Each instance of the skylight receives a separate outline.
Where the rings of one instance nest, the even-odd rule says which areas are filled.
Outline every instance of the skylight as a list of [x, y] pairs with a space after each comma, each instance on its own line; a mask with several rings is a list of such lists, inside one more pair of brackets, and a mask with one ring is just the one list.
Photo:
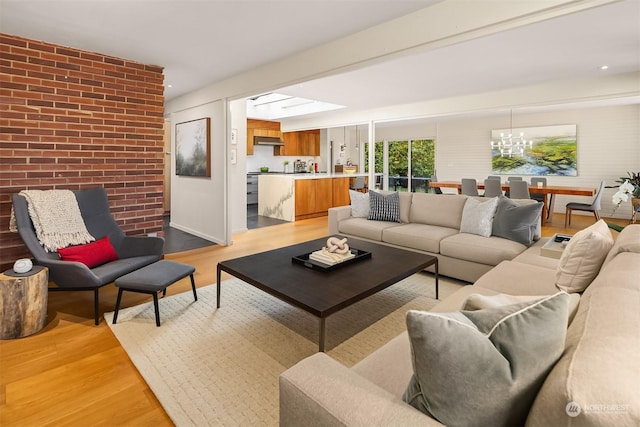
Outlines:
[[310, 99], [303, 98], [272, 92], [252, 97], [247, 99], [247, 117], [265, 120], [274, 120], [334, 110], [344, 108], [344, 106]]

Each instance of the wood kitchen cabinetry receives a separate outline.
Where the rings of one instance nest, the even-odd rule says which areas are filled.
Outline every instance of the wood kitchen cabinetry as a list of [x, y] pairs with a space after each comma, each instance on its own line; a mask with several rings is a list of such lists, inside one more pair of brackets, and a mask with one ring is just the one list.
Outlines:
[[346, 177], [332, 179], [333, 197], [333, 207], [343, 206], [350, 205], [350, 197], [349, 193], [350, 183], [350, 178]]
[[280, 123], [276, 122], [252, 119], [247, 119], [247, 155], [254, 155], [254, 136], [260, 136], [282, 138], [282, 133], [280, 130]]
[[308, 131], [287, 132], [283, 132], [282, 135], [284, 146], [278, 146], [274, 147], [274, 155], [297, 156], [320, 156], [320, 130], [306, 130]]
[[295, 219], [297, 220], [310, 218], [327, 215], [328, 208], [350, 204], [348, 191], [349, 187], [349, 178], [319, 178], [317, 179], [300, 179], [295, 181]]

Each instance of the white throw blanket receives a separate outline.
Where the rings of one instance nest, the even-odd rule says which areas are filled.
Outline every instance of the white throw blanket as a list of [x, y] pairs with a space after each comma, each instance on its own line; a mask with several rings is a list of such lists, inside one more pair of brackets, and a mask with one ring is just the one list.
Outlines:
[[[47, 252], [55, 252], [59, 249], [71, 245], [84, 244], [96, 239], [89, 233], [82, 218], [77, 201], [73, 192], [69, 190], [23, 190], [19, 194], [27, 199], [29, 214], [34, 225], [37, 237]], [[10, 224], [10, 231], [17, 232], [14, 213], [12, 208]]]

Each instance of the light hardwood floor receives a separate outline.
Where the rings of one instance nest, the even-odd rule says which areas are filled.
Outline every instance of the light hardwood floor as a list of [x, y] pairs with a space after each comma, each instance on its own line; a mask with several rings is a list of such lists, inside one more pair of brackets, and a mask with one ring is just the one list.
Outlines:
[[[47, 325], [42, 331], [32, 336], [19, 339], [0, 341], [0, 426], [102, 426], [127, 425], [160, 427], [173, 425], [157, 400], [103, 320], [98, 327], [93, 325], [92, 292], [57, 292], [49, 294]], [[196, 267], [195, 281], [198, 287], [215, 283], [216, 262], [321, 237], [327, 234], [327, 218], [323, 217], [252, 230], [233, 236], [234, 244], [226, 247], [216, 246], [167, 255], [166, 259], [187, 263]], [[552, 222], [543, 228], [543, 236], [550, 236], [557, 232], [572, 234], [593, 223], [593, 217], [574, 215], [572, 227], [564, 230], [564, 215], [555, 214]], [[101, 288], [100, 312], [113, 311], [117, 292], [114, 284]], [[142, 294], [124, 293], [122, 305], [126, 307], [149, 301], [150, 297]], [[168, 288], [167, 295], [190, 291], [190, 281], [186, 278]], [[625, 225], [626, 221], [613, 220], [616, 224]]]

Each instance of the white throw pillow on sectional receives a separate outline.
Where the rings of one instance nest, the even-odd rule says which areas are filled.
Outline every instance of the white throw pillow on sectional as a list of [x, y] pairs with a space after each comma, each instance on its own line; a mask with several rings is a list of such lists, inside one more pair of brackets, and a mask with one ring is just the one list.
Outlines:
[[460, 232], [474, 234], [486, 237], [490, 237], [492, 233], [493, 221], [496, 212], [498, 201], [498, 197], [491, 198], [486, 201], [480, 201], [473, 197], [469, 197], [466, 201], [463, 209], [462, 218], [460, 226]]
[[361, 217], [368, 218], [370, 208], [369, 193], [363, 193], [353, 190], [349, 190], [352, 214], [352, 217]]
[[595, 278], [614, 243], [611, 233], [605, 221], [601, 219], [590, 227], [580, 231], [573, 236], [562, 253], [556, 272], [556, 287], [569, 293], [584, 291]]

